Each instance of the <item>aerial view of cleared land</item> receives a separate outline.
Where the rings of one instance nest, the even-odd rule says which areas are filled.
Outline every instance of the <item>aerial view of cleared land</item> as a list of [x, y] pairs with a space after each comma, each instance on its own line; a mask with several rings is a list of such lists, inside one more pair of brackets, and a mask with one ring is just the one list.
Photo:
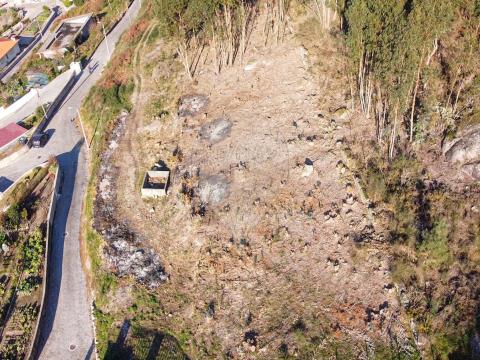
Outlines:
[[[75, 0], [40, 9], [43, 19], [50, 12], [55, 17], [39, 46], [9, 73], [0, 90], [1, 114], [26, 114], [15, 123], [25, 128], [20, 138], [0, 146], [0, 302], [0, 359], [215, 359], [262, 360], [279, 359], [480, 360], [480, 2], [476, 0], [151, 0]], [[71, 23], [77, 26], [67, 38], [63, 31]], [[54, 54], [48, 46], [65, 38]], [[0, 127], [0, 139], [13, 137]], [[55, 78], [59, 93], [49, 93]]]

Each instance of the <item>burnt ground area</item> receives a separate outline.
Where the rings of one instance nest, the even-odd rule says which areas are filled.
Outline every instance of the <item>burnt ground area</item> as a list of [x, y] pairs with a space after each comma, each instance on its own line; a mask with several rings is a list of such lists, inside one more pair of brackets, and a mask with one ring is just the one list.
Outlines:
[[98, 176], [99, 180], [96, 193], [95, 204], [94, 227], [106, 242], [103, 255], [107, 266], [120, 277], [128, 275], [133, 277], [150, 288], [157, 287], [168, 278], [162, 266], [158, 255], [151, 249], [145, 248], [137, 235], [128, 224], [119, 220], [116, 210], [115, 187], [118, 174], [118, 167], [114, 166], [112, 161], [118, 147], [118, 142], [124, 133], [128, 114], [123, 113], [116, 122], [108, 142], [107, 148], [102, 155]]

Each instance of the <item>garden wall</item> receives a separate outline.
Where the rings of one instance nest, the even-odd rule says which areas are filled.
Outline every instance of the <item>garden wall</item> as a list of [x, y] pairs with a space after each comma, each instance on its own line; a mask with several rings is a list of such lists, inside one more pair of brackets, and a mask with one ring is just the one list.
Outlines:
[[61, 178], [61, 173], [58, 165], [55, 175], [55, 184], [50, 203], [48, 215], [48, 221], [46, 233], [45, 254], [45, 262], [43, 271], [42, 286], [42, 298], [40, 306], [39, 315], [36, 322], [34, 330], [32, 333], [32, 341], [29, 349], [26, 355], [25, 359], [35, 359], [38, 352], [38, 345], [40, 337], [39, 329], [39, 325], [44, 315], [44, 305], [46, 294], [46, 290], [48, 286], [48, 276], [47, 278], [50, 257], [51, 239], [51, 234], [56, 207], [57, 200], [61, 195], [60, 191], [62, 179]]

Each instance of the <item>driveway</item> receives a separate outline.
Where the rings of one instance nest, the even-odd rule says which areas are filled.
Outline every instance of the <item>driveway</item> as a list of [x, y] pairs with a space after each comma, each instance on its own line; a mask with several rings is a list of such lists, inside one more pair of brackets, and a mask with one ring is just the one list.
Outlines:
[[[101, 76], [101, 72], [110, 59], [106, 43], [102, 42], [90, 61], [97, 66], [92, 73], [84, 71], [60, 108], [50, 122], [46, 130], [53, 135], [45, 147], [40, 149], [31, 149], [25, 154], [19, 157], [14, 163], [0, 169], [0, 177], [12, 182], [27, 170], [47, 160], [49, 156], [54, 155], [58, 158], [63, 179], [61, 194], [57, 206], [53, 227], [51, 253], [45, 309], [45, 315], [40, 324], [40, 342], [38, 351], [40, 359], [91, 359], [95, 352], [94, 339], [90, 307], [91, 301], [86, 285], [86, 280], [80, 257], [80, 221], [85, 190], [88, 177], [86, 154], [81, 133], [71, 120], [91, 89]], [[140, 8], [141, 0], [135, 0], [128, 11], [128, 13], [107, 37], [109, 50], [112, 51], [121, 35], [132, 23]]]

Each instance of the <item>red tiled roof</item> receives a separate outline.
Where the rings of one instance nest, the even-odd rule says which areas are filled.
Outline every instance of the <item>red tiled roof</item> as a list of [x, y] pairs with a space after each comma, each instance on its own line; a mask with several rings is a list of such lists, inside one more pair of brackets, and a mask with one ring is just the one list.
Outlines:
[[0, 148], [6, 145], [22, 135], [28, 130], [24, 128], [15, 123], [11, 123], [5, 127], [0, 129]]
[[17, 40], [13, 40], [6, 38], [0, 38], [0, 59], [4, 57], [6, 55], [15, 47], [18, 42]]

